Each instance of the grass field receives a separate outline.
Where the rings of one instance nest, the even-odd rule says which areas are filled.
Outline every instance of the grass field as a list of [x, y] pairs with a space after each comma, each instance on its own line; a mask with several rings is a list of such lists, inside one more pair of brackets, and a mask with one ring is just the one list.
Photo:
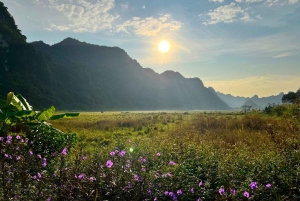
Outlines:
[[[266, 116], [259, 114], [253, 114], [245, 116], [238, 113], [217, 113], [183, 112], [174, 113], [170, 112], [150, 113], [114, 112], [112, 113], [82, 113], [79, 118], [62, 120], [54, 123], [54, 126], [65, 131], [78, 133], [80, 139], [76, 149], [82, 155], [88, 156], [86, 163], [91, 163], [96, 158], [104, 166], [108, 159], [124, 165], [116, 155], [112, 157], [109, 153], [115, 150], [126, 150], [125, 158], [129, 158], [137, 162], [131, 171], [132, 175], [143, 175], [149, 180], [141, 182], [147, 187], [134, 198], [135, 200], [146, 199], [147, 189], [151, 189], [152, 198], [163, 199], [169, 199], [164, 195], [165, 191], [176, 193], [177, 199], [190, 200], [236, 200], [248, 199], [245, 192], [249, 192], [249, 199], [258, 200], [299, 200], [300, 177], [299, 130], [299, 118], [283, 118]], [[139, 164], [139, 157], [145, 157], [149, 163]], [[124, 174], [122, 179], [130, 181], [134, 178]], [[126, 183], [118, 184], [121, 179], [116, 179], [116, 185], [120, 188]], [[161, 176], [168, 173], [172, 174], [171, 178], [162, 178]], [[257, 187], [251, 189], [250, 182], [256, 182]], [[147, 181], [154, 185], [153, 190]], [[174, 166], [170, 165], [170, 161], [175, 162]], [[182, 194], [177, 194], [178, 190], [182, 190]], [[170, 195], [170, 199], [176, 198]], [[190, 192], [193, 187], [194, 193]], [[159, 176], [155, 177], [156, 172]], [[199, 186], [200, 181], [203, 185]]]
[[[50, 122], [55, 127], [67, 133], [76, 133], [79, 142], [72, 148], [66, 146], [64, 150], [58, 150], [53, 159], [47, 159], [46, 165], [46, 156], [25, 154], [21, 164], [17, 158], [13, 164], [11, 159], [6, 159], [1, 163], [3, 172], [0, 180], [5, 187], [2, 192], [13, 200], [23, 200], [30, 197], [31, 200], [129, 200], [137, 201], [142, 200], [278, 200], [300, 200], [300, 121], [298, 116], [269, 116], [256, 112], [245, 115], [238, 112], [234, 113], [198, 112], [116, 112], [94, 113], [81, 113], [79, 117]], [[20, 151], [19, 138], [13, 136], [13, 148], [2, 140], [6, 152], [15, 153], [17, 146]]]

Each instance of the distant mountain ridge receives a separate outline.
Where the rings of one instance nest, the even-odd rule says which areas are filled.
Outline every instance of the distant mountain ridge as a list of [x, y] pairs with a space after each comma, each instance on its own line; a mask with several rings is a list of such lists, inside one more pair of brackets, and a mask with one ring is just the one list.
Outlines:
[[282, 98], [284, 94], [283, 92], [279, 93], [278, 95], [274, 95], [266, 97], [262, 97], [260, 98], [256, 95], [255, 95], [252, 97], [248, 97], [234, 96], [230, 94], [224, 94], [220, 92], [216, 92], [213, 88], [209, 87], [210, 90], [218, 95], [218, 97], [230, 106], [230, 107], [235, 108], [239, 108], [244, 105], [251, 105], [252, 107], [253, 108], [258, 109], [262, 109], [269, 104], [274, 104], [272, 103], [279, 104], [282, 102]]
[[203, 85], [202, 81], [198, 78], [184, 78], [179, 72], [169, 71], [159, 74], [148, 68], [143, 68], [136, 60], [131, 58], [123, 49], [116, 47], [110, 47], [94, 45], [79, 41], [71, 38], [67, 38], [59, 43], [50, 46], [40, 41], [29, 44], [18, 29], [12, 16], [7, 12], [7, 8], [0, 2], [0, 83], [0, 98], [4, 98], [9, 91], [20, 93], [27, 98], [30, 103], [37, 109], [52, 105], [55, 105], [58, 109], [77, 110], [151, 110], [173, 109], [177, 110], [226, 109], [230, 109], [228, 105], [221, 100], [218, 96]]
[[[199, 78], [184, 78], [180, 73], [172, 71], [165, 71], [161, 75], [148, 68], [144, 68], [135, 60], [129, 57], [125, 51], [117, 47], [110, 47], [93, 45], [70, 38], [67, 38], [61, 42], [50, 46], [40, 41], [32, 43], [36, 50], [40, 51], [50, 56], [56, 62], [64, 66], [76, 66], [88, 72], [89, 81], [100, 90], [116, 105], [120, 105], [120, 102], [115, 102], [118, 100], [123, 100], [122, 103], [128, 105], [125, 107], [140, 109], [229, 109], [229, 107], [214, 94], [207, 89]], [[109, 106], [102, 102], [104, 108]]]

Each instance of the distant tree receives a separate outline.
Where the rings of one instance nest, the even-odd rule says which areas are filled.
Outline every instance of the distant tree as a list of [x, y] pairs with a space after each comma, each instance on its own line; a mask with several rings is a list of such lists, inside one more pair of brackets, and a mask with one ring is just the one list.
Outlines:
[[299, 101], [300, 99], [300, 89], [296, 92], [290, 92], [286, 94], [283, 95], [282, 99], [282, 103], [295, 103]]
[[245, 114], [251, 110], [252, 106], [248, 105], [244, 105], [241, 107], [242, 111], [242, 112], [246, 113]]

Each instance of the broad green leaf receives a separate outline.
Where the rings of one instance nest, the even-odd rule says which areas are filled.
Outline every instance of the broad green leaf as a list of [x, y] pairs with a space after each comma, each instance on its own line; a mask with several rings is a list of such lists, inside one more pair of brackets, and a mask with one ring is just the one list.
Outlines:
[[65, 113], [66, 117], [78, 117], [79, 115], [79, 113]]
[[23, 104], [19, 99], [17, 96], [13, 95], [12, 99], [11, 100], [11, 105], [12, 105], [17, 108], [17, 110], [21, 111], [22, 110], [26, 110], [26, 108]]
[[11, 114], [13, 115], [10, 115], [18, 118], [21, 118], [33, 116], [35, 115], [35, 112], [31, 110], [20, 110], [22, 111], [17, 111]]
[[47, 109], [40, 112], [37, 116], [37, 120], [40, 121], [45, 121], [49, 119], [53, 115], [55, 111], [55, 108], [56, 107], [52, 106], [48, 108]]
[[55, 120], [63, 118], [67, 115], [63, 114], [60, 114], [58, 115], [53, 115], [53, 116], [48, 119], [50, 120]]
[[17, 97], [21, 102], [25, 108], [25, 110], [32, 110], [32, 108], [33, 108], [21, 94], [18, 94]]
[[75, 117], [79, 116], [79, 113], [64, 113], [66, 114], [61, 114], [55, 115], [48, 119], [51, 120], [55, 120], [67, 117]]
[[14, 94], [13, 92], [9, 92], [7, 96], [6, 106], [9, 106], [11, 104]]

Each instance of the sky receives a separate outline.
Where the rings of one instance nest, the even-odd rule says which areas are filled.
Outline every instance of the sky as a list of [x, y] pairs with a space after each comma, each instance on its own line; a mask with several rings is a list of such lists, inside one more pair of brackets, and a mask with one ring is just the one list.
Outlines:
[[[184, 77], [190, 78], [197, 77], [201, 79], [206, 87], [211, 86], [217, 91], [227, 94], [250, 97], [256, 94], [260, 97], [276, 95], [282, 92], [296, 91], [300, 86], [300, 0], [295, 0], [1, 0], [13, 16], [19, 28], [27, 38], [27, 42], [37, 41], [41, 40], [50, 45], [58, 43], [67, 37], [70, 37], [93, 44], [109, 46], [117, 46], [125, 50], [129, 56], [136, 60], [144, 67], [148, 67], [159, 73], [169, 70], [180, 72]], [[167, 40], [170, 44], [170, 51], [164, 53], [158, 52], [158, 45], [161, 40]]]

